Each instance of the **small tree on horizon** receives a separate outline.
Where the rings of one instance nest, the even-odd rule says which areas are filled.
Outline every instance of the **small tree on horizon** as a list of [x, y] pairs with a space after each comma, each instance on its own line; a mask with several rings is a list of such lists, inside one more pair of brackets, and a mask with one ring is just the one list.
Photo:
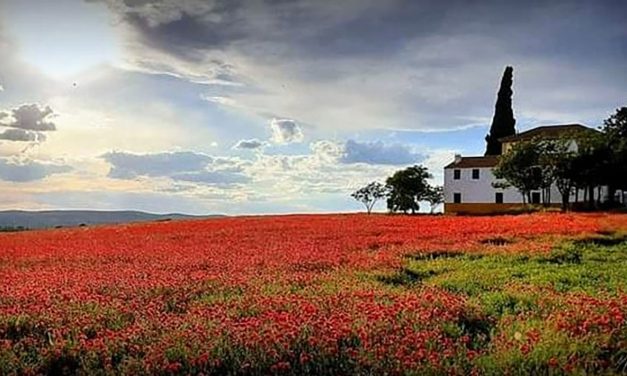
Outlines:
[[416, 165], [402, 170], [397, 171], [391, 176], [387, 178], [386, 183], [389, 188], [389, 193], [387, 203], [388, 209], [393, 212], [401, 211], [406, 213], [410, 210], [413, 215], [420, 209], [419, 201], [424, 200], [428, 192], [429, 185], [427, 179], [433, 178], [426, 167], [420, 165]]
[[436, 207], [440, 204], [444, 202], [444, 195], [442, 186], [428, 186], [427, 191], [424, 198], [430, 205], [430, 213], [433, 214]]
[[386, 186], [380, 183], [375, 181], [370, 183], [364, 187], [360, 188], [351, 194], [351, 197], [360, 202], [365, 206], [368, 214], [370, 214], [375, 204], [380, 200], [386, 197], [388, 193]]
[[497, 95], [497, 99], [495, 107], [495, 111], [489, 134], [485, 137], [486, 143], [486, 148], [485, 155], [499, 155], [502, 153], [501, 144], [498, 139], [515, 134], [515, 120], [512, 108], [512, 99], [513, 67], [507, 66], [503, 74], [499, 90]]

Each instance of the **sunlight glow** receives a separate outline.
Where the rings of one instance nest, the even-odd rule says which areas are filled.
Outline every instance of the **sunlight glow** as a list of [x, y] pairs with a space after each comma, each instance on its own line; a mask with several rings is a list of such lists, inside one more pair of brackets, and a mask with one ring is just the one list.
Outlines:
[[52, 78], [59, 79], [71, 76], [99, 64], [116, 62], [118, 54], [115, 37], [106, 8], [100, 4], [87, 3], [79, 0], [67, 0], [55, 1], [53, 6], [46, 0], [23, 1], [17, 0], [8, 0], [3, 5], [2, 12], [9, 37], [15, 41], [19, 57]]

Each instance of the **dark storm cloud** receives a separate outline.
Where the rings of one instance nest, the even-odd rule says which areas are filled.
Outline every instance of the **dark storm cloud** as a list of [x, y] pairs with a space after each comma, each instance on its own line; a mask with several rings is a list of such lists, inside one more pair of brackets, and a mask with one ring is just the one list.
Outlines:
[[7, 159], [0, 159], [0, 179], [2, 180], [14, 182], [29, 182], [43, 179], [51, 175], [72, 171], [70, 166], [48, 163], [44, 163], [33, 161], [20, 162]]
[[[439, 129], [464, 127], [477, 122], [483, 125], [491, 117], [496, 87], [504, 65], [514, 65], [515, 90], [514, 104], [521, 117], [539, 121], [596, 120], [625, 100], [627, 48], [626, 3], [622, 1], [539, 1], [521, 2], [491, 1], [377, 1], [373, 0], [321, 1], [308, 0], [280, 1], [173, 0], [143, 1], [107, 0], [108, 5], [133, 32], [127, 36], [134, 41], [135, 65], [152, 72], [171, 73], [198, 82], [212, 82], [218, 77], [246, 84], [247, 91], [232, 91], [230, 104], [260, 114], [281, 114], [311, 124], [333, 128], [342, 127]], [[150, 54], [163, 53], [163, 60]]]

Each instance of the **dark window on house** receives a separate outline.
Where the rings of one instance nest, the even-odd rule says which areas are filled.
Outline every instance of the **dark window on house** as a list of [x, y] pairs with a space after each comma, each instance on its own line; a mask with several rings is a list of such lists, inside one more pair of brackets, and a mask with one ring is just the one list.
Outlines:
[[540, 192], [532, 192], [531, 199], [531, 203], [534, 204], [540, 204], [541, 197]]
[[455, 169], [454, 172], [454, 180], [460, 180], [461, 174], [461, 170], [457, 169]]
[[453, 202], [456, 203], [461, 203], [461, 193], [454, 193], [453, 198]]
[[498, 204], [502, 204], [503, 202], [503, 193], [501, 192], [496, 192], [495, 195], [495, 202]]
[[475, 180], [479, 179], [480, 175], [480, 170], [478, 169], [473, 169], [472, 172], [472, 179], [476, 179]]

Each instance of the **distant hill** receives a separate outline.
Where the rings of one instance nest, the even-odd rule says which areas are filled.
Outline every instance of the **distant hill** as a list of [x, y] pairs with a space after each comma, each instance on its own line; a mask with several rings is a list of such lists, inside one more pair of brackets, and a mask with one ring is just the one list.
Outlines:
[[56, 227], [70, 227], [82, 225], [110, 224], [149, 221], [171, 220], [182, 219], [196, 219], [218, 217], [222, 217], [222, 215], [215, 215], [197, 216], [174, 213], [170, 214], [155, 214], [138, 211], [106, 211], [84, 210], [63, 210], [41, 211], [29, 211], [11, 210], [9, 211], [0, 211], [0, 228], [22, 228], [32, 229]]

